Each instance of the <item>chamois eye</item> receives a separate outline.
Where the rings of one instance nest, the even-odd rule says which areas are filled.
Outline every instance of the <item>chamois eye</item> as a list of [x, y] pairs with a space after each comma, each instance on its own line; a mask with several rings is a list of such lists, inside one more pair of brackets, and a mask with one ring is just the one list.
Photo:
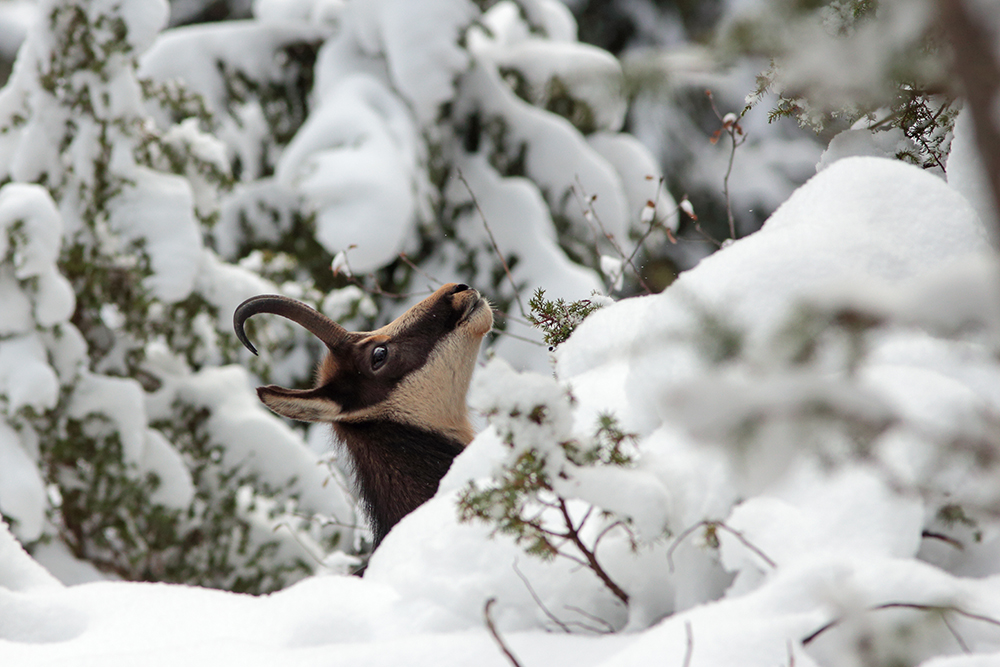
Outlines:
[[377, 370], [383, 366], [388, 356], [387, 346], [381, 345], [376, 347], [372, 351], [371, 363], [373, 370]]

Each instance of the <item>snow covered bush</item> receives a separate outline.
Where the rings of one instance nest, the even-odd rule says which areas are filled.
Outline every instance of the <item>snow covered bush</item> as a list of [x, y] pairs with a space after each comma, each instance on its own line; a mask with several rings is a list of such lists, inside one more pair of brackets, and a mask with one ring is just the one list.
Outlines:
[[632, 463], [628, 434], [622, 432], [611, 416], [602, 416], [594, 434], [590, 438], [578, 439], [571, 432], [571, 401], [554, 380], [542, 376], [530, 377], [502, 370], [483, 373], [491, 379], [491, 391], [499, 400], [480, 407], [511, 451], [511, 463], [489, 483], [482, 487], [473, 479], [459, 498], [459, 510], [464, 521], [476, 519], [495, 526], [497, 533], [513, 536], [515, 543], [525, 545], [526, 553], [546, 559], [563, 557], [590, 569], [622, 603], [628, 604], [629, 595], [610, 578], [595, 555], [602, 537], [619, 528], [635, 543], [635, 536], [629, 526], [632, 517], [620, 518], [605, 509], [599, 517], [600, 529], [592, 538], [593, 525], [587, 525], [595, 508], [592, 504], [582, 516], [574, 516], [566, 500], [585, 479], [597, 483], [596, 494], [615, 482], [614, 476], [589, 469], [607, 466], [622, 467]]
[[[562, 622], [573, 622], [580, 607], [612, 627], [644, 628], [664, 615], [688, 610], [708, 624], [728, 606], [771, 596], [814, 610], [774, 636], [769, 656], [814, 655], [832, 661], [898, 659], [910, 664], [961, 646], [994, 646], [999, 617], [987, 594], [968, 597], [963, 577], [995, 574], [1000, 533], [1000, 401], [996, 344], [1000, 321], [997, 263], [988, 250], [984, 226], [968, 203], [937, 178], [893, 161], [857, 158], [836, 162], [795, 194], [760, 232], [706, 259], [662, 294], [597, 309], [555, 353], [557, 379], [515, 372], [497, 361], [484, 368], [475, 386], [475, 402], [486, 412], [491, 426], [472, 446], [480, 462], [459, 460], [449, 479], [473, 478], [459, 494], [460, 515], [488, 521], [499, 540], [522, 544], [527, 554], [559, 558], [580, 542], [588, 547], [571, 555], [620, 589], [627, 614], [623, 620], [593, 591], [587, 607], [581, 604], [579, 587], [548, 589], [539, 604]], [[617, 430], [634, 433], [624, 465], [583, 466], [571, 453], [595, 422], [615, 414]], [[721, 635], [695, 624], [696, 654]], [[906, 633], [928, 633], [922, 644], [905, 641]]]

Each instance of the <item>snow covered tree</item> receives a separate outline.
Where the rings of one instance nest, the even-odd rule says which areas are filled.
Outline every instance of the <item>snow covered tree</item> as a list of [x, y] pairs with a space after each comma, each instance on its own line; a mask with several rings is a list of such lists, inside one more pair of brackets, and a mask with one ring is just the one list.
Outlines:
[[[222, 263], [204, 247], [202, 229], [218, 218], [218, 199], [232, 184], [222, 145], [199, 129], [195, 117], [177, 124], [157, 125], [143, 107], [154, 95], [136, 74], [136, 59], [151, 43], [167, 17], [164, 3], [80, 3], [55, 1], [39, 6], [40, 20], [21, 49], [11, 79], [0, 94], [4, 190], [3, 282], [6, 306], [2, 330], [4, 434], [5, 477], [0, 508], [22, 540], [56, 568], [72, 568], [70, 556], [122, 578], [182, 581], [249, 591], [276, 589], [314, 569], [297, 512], [345, 513], [350, 524], [350, 508], [334, 485], [330, 490], [298, 437], [254, 404], [246, 375], [236, 367], [218, 367], [236, 347], [222, 342], [234, 301], [268, 287], [252, 273]], [[342, 536], [342, 531], [310, 534], [328, 546]], [[272, 533], [271, 526], [283, 519], [297, 535]]]
[[[281, 268], [292, 249], [299, 283], [314, 285], [326, 292], [353, 282], [369, 293], [335, 292], [361, 326], [400, 308], [392, 295], [421, 289], [429, 280], [458, 279], [485, 289], [505, 313], [515, 306], [515, 292], [531, 292], [545, 275], [551, 293], [576, 300], [603, 286], [588, 268], [600, 254], [616, 254], [605, 235], [627, 246], [642, 226], [638, 216], [648, 200], [658, 198], [656, 165], [634, 139], [619, 133], [625, 112], [620, 65], [608, 54], [576, 42], [573, 19], [559, 2], [497, 3], [484, 13], [471, 2], [454, 0], [413, 7], [405, 3], [349, 4], [337, 9], [321, 5], [292, 17], [283, 3], [259, 3], [253, 24], [196, 27], [167, 34], [143, 61], [144, 71], [160, 82], [185, 77], [189, 90], [199, 93], [216, 119], [215, 135], [239, 137], [228, 144], [238, 181], [212, 234], [221, 255], [235, 262], [252, 250], [267, 249], [265, 264]], [[237, 36], [281, 57], [263, 66], [223, 37]], [[673, 203], [660, 191], [659, 209], [669, 226]], [[248, 102], [243, 89], [266, 90], [272, 91]], [[338, 255], [339, 276], [330, 275], [328, 256]], [[377, 308], [359, 307], [362, 299], [372, 298]], [[205, 74], [195, 79], [186, 73], [193, 68]], [[281, 246], [296, 238], [299, 247]]]
[[[255, 20], [178, 28], [157, 36], [167, 19], [164, 4], [53, 2], [40, 6], [41, 20], [22, 47], [13, 75], [0, 97], [0, 145], [11, 204], [4, 264], [6, 289], [16, 304], [3, 332], [6, 364], [21, 367], [19, 350], [29, 345], [38, 379], [25, 386], [13, 370], [2, 373], [6, 431], [4, 446], [19, 463], [18, 482], [2, 495], [0, 509], [40, 560], [60, 564], [68, 554], [122, 578], [180, 581], [247, 591], [270, 591], [312, 571], [327, 550], [365, 550], [353, 505], [298, 435], [256, 405], [249, 377], [232, 362], [246, 363], [260, 379], [290, 385], [307, 383], [320, 348], [289, 323], [269, 322], [254, 334], [269, 343], [261, 359], [248, 359], [231, 335], [231, 311], [245, 296], [279, 291], [314, 303], [346, 325], [362, 329], [394, 316], [404, 305], [399, 296], [447, 279], [475, 284], [507, 311], [537, 286], [574, 300], [605, 286], [594, 266], [606, 254], [607, 284], [622, 283], [619, 255], [643, 234], [667, 233], [677, 216], [649, 155], [634, 139], [618, 133], [625, 113], [620, 66], [608, 53], [576, 43], [573, 19], [558, 2], [498, 3], [485, 12], [465, 0], [443, 0], [420, 8], [404, 2], [301, 5], [292, 16], [284, 4], [259, 3]], [[546, 366], [546, 350], [530, 327], [513, 316], [505, 324], [535, 341], [504, 338], [497, 348], [521, 365]], [[309, 438], [321, 452], [325, 436], [317, 430]], [[663, 212], [659, 218], [639, 215], [651, 207]], [[25, 260], [40, 242], [40, 261]]]

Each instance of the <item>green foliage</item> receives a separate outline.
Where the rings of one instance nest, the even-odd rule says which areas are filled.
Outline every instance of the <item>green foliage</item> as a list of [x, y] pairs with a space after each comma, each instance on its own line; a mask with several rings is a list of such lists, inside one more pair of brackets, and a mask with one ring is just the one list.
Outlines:
[[287, 44], [276, 51], [273, 57], [275, 69], [283, 74], [280, 80], [261, 80], [224, 62], [217, 63], [225, 83], [230, 112], [250, 101], [259, 104], [271, 131], [269, 135], [277, 145], [283, 146], [290, 142], [309, 114], [309, 96], [313, 87], [315, 59], [321, 42], [317, 41], [299, 41]]
[[174, 544], [173, 537], [180, 512], [152, 502], [151, 497], [159, 482], [152, 476], [143, 477], [124, 459], [121, 442], [115, 427], [102, 415], [94, 414], [82, 419], [66, 419], [56, 410], [47, 421], [48, 428], [40, 431], [40, 453], [45, 464], [44, 472], [51, 489], [59, 489], [48, 517], [57, 528], [59, 536], [76, 558], [90, 562], [100, 569], [131, 580], [155, 580], [162, 550]]
[[459, 500], [459, 514], [463, 521], [479, 520], [492, 525], [494, 532], [513, 536], [516, 543], [525, 545], [527, 553], [545, 558], [552, 558], [558, 553], [533, 504], [540, 494], [552, 492], [551, 481], [545, 467], [546, 459], [536, 449], [529, 449], [520, 454], [493, 479], [491, 484], [481, 488], [472, 480], [464, 490]]
[[629, 450], [634, 444], [636, 436], [621, 429], [616, 418], [612, 414], [607, 413], [599, 415], [598, 424], [593, 439], [584, 446], [574, 440], [560, 443], [568, 459], [575, 464], [579, 466], [599, 465], [628, 466], [634, 463], [634, 454]]
[[568, 302], [560, 298], [553, 301], [545, 299], [545, 291], [539, 287], [528, 302], [531, 312], [529, 318], [532, 324], [543, 331], [543, 339], [552, 349], [565, 342], [580, 323], [589, 315], [600, 308], [600, 304], [588, 299]]

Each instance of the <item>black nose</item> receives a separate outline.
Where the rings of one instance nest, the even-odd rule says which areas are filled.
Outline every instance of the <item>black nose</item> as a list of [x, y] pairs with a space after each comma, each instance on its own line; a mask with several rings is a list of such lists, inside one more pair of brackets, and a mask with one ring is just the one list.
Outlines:
[[469, 285], [462, 284], [458, 284], [452, 289], [452, 294], [456, 294], [470, 289]]

